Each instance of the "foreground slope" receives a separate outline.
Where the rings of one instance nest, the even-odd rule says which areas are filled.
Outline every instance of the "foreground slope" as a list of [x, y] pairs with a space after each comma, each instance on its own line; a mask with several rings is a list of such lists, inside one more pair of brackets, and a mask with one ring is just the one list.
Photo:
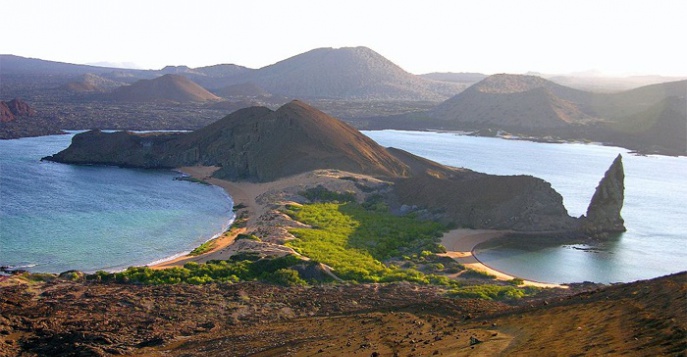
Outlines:
[[[546, 355], [602, 355], [679, 356], [687, 349], [687, 321], [683, 318], [687, 307], [687, 273], [682, 273], [660, 278], [611, 286], [580, 293], [527, 301], [519, 308], [492, 301], [448, 298], [438, 287], [404, 284], [379, 284], [325, 285], [310, 287], [283, 287], [258, 283], [149, 286], [58, 281], [34, 284], [0, 284], [0, 352], [4, 356], [37, 355], [118, 355], [175, 356], [242, 355], [278, 356], [287, 354], [299, 356], [391, 355], [511, 355], [515, 356]], [[471, 345], [471, 338], [477, 338], [481, 343]]]

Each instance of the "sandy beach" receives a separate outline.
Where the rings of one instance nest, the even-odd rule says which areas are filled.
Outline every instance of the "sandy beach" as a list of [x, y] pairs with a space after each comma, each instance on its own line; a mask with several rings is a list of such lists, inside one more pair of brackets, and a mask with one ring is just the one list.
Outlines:
[[[490, 240], [502, 237], [510, 232], [509, 231], [493, 230], [455, 229], [444, 234], [440, 243], [447, 249], [447, 253], [441, 255], [452, 258], [466, 267], [474, 270], [488, 273], [495, 276], [497, 280], [507, 281], [517, 277], [494, 269], [484, 264], [473, 255], [473, 251], [479, 244], [484, 243]], [[563, 285], [546, 283], [527, 280], [523, 280], [525, 285], [532, 286], [550, 288], [567, 288]]]

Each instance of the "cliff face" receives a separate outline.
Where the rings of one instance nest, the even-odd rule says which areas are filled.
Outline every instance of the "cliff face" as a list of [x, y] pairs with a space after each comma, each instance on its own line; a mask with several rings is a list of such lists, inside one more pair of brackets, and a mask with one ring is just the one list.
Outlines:
[[14, 120], [18, 117], [34, 116], [36, 113], [27, 103], [20, 99], [16, 98], [8, 102], [0, 101], [0, 122], [9, 122]]
[[584, 232], [593, 236], [601, 236], [608, 233], [616, 233], [626, 231], [623, 219], [620, 214], [624, 200], [624, 172], [621, 155], [618, 155], [611, 165], [598, 185], [588, 208], [586, 215], [580, 218], [581, 223], [581, 227]]
[[569, 216], [563, 204], [562, 196], [554, 190], [548, 182], [535, 177], [522, 175], [514, 176], [499, 176], [480, 173], [465, 169], [454, 169], [445, 167], [398, 149], [389, 149], [392, 153], [413, 169], [411, 177], [398, 179], [394, 186], [394, 191], [402, 203], [420, 205], [442, 213], [446, 219], [460, 227], [479, 229], [503, 229], [521, 231], [574, 231], [577, 226], [577, 220]]

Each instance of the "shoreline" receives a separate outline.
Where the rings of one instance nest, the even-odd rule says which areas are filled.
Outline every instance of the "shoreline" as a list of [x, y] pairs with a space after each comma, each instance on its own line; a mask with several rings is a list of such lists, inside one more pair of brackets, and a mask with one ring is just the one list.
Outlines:
[[242, 205], [246, 208], [234, 211], [234, 218], [227, 231], [221, 233], [216, 237], [210, 239], [204, 243], [212, 242], [213, 248], [206, 252], [196, 255], [190, 255], [190, 252], [186, 253], [182, 252], [180, 256], [164, 261], [151, 263], [145, 266], [155, 270], [164, 269], [175, 267], [181, 267], [185, 264], [190, 262], [203, 263], [212, 260], [226, 260], [233, 254], [233, 250], [229, 247], [236, 241], [237, 236], [246, 232], [248, 228], [231, 228], [242, 213], [250, 217], [255, 210], [255, 199], [249, 200], [247, 195], [239, 184], [232, 183], [228, 181], [211, 178], [212, 173], [218, 169], [217, 167], [199, 167], [184, 167], [176, 168], [175, 170], [200, 181], [222, 188], [232, 201], [234, 207]]
[[[452, 230], [444, 234], [441, 239], [441, 244], [447, 249], [447, 253], [439, 254], [443, 256], [449, 257], [468, 268], [495, 276], [496, 280], [505, 281], [511, 280], [517, 277], [490, 267], [479, 260], [474, 254], [474, 252], [478, 245], [502, 237], [513, 232], [502, 230], [486, 230], [466, 229], [462, 228]], [[523, 279], [524, 285], [545, 288], [566, 288], [568, 286], [554, 283], [549, 283]]]

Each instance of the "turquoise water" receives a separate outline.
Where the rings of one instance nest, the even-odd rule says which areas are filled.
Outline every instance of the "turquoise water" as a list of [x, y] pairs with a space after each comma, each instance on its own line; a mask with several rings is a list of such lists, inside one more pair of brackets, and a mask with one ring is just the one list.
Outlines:
[[545, 179], [562, 195], [569, 214], [576, 216], [584, 214], [598, 183], [616, 156], [622, 153], [626, 177], [625, 203], [621, 213], [628, 231], [618, 236], [601, 242], [574, 245], [554, 246], [513, 242], [495, 247], [476, 250], [475, 255], [488, 266], [523, 278], [546, 282], [562, 283], [588, 281], [605, 283], [634, 281], [687, 270], [687, 161], [687, 157], [643, 156], [632, 155], [624, 148], [579, 143], [553, 144], [460, 135], [452, 133], [417, 132], [387, 130], [364, 132], [383, 146], [396, 147], [447, 165], [469, 168], [476, 171], [502, 175], [528, 174]]
[[233, 216], [231, 200], [221, 188], [173, 179], [181, 175], [171, 171], [140, 170], [91, 166], [76, 166], [40, 161], [42, 157], [58, 152], [69, 145], [72, 135], [0, 140], [0, 265], [16, 267], [38, 272], [60, 272], [72, 269], [87, 271], [103, 270], [119, 270], [134, 265], [142, 265], [165, 259], [190, 250], [227, 228]]

